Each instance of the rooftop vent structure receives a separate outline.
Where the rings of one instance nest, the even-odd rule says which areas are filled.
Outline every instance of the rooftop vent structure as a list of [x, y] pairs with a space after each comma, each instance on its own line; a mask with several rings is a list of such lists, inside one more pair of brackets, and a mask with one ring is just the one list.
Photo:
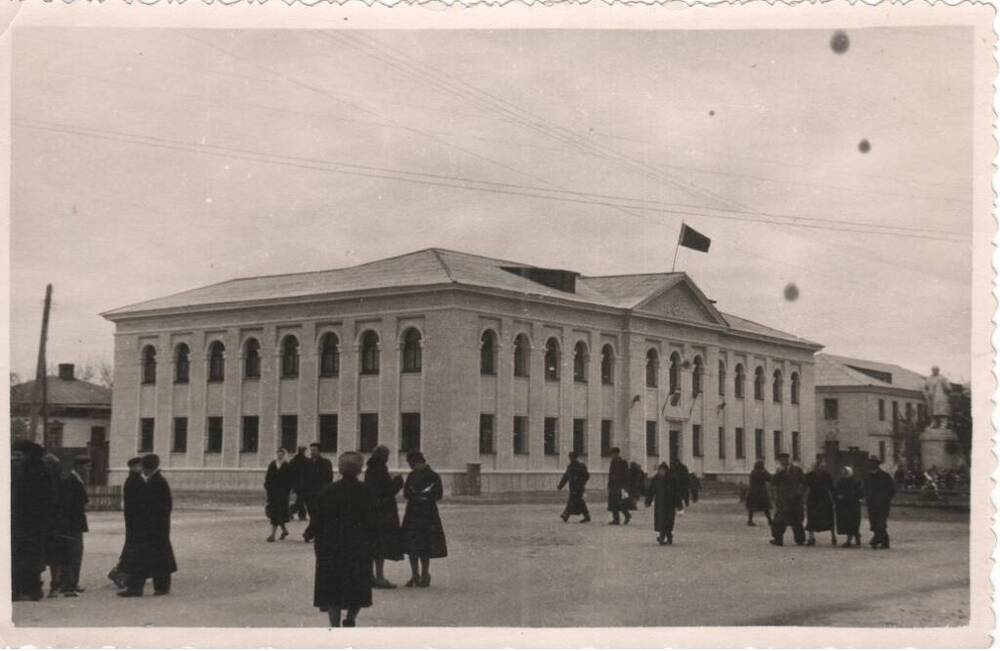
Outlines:
[[501, 269], [550, 288], [569, 293], [575, 293], [575, 283], [578, 276], [577, 272], [562, 270], [533, 267], [518, 267], [506, 266]]

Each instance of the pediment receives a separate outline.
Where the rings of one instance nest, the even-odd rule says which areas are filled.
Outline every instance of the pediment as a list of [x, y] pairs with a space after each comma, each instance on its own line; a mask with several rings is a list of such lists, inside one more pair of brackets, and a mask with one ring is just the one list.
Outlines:
[[686, 278], [680, 282], [650, 297], [637, 305], [634, 310], [671, 318], [681, 319], [692, 322], [723, 326], [727, 325], [726, 321], [702, 292]]

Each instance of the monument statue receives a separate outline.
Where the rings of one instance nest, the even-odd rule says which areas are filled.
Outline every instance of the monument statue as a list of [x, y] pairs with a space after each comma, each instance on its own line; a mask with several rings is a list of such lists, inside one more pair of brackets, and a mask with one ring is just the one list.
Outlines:
[[928, 414], [932, 419], [931, 429], [937, 429], [947, 427], [950, 410], [949, 394], [950, 382], [940, 372], [939, 367], [934, 366], [931, 371], [931, 375], [925, 379], [923, 391]]

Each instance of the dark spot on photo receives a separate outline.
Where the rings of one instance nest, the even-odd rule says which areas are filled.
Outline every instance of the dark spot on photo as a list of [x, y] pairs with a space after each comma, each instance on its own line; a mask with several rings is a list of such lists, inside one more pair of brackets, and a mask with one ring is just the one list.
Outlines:
[[838, 54], [843, 54], [850, 48], [850, 41], [845, 31], [841, 30], [836, 30], [831, 38], [830, 45], [833, 51]]
[[715, 111], [710, 109], [709, 114], [710, 117], [715, 116]]
[[870, 142], [866, 139], [862, 139], [858, 144], [858, 148], [861, 153], [867, 153], [871, 150], [871, 146]]
[[786, 301], [792, 302], [797, 300], [800, 292], [799, 289], [795, 283], [788, 283], [784, 289], [784, 297]]

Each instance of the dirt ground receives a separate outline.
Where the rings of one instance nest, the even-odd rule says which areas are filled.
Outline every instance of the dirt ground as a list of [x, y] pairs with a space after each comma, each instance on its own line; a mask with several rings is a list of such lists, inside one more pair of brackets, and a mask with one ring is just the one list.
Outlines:
[[[738, 505], [729, 500], [702, 501], [678, 519], [674, 546], [657, 546], [650, 511], [640, 510], [629, 526], [611, 527], [600, 503], [591, 504], [596, 517], [590, 524], [562, 523], [558, 504], [514, 505], [443, 504], [441, 508], [451, 556], [431, 564], [432, 587], [375, 591], [373, 607], [361, 612], [360, 626], [770, 626], [960, 626], [968, 619], [968, 515], [901, 509], [889, 523], [894, 547], [888, 551], [833, 548], [824, 534], [816, 547], [769, 546], [766, 526], [748, 527]], [[92, 513], [81, 582], [87, 591], [77, 599], [59, 598], [14, 604], [14, 623], [19, 626], [169, 626], [324, 627], [327, 617], [312, 607], [314, 560], [312, 546], [301, 541], [304, 523], [293, 522], [288, 540], [269, 544], [262, 507], [225, 506], [216, 510], [176, 510], [172, 537], [180, 568], [169, 596], [120, 599], [105, 575], [117, 558], [124, 532], [120, 513]], [[408, 576], [408, 565], [389, 563], [389, 579], [402, 585]]]

